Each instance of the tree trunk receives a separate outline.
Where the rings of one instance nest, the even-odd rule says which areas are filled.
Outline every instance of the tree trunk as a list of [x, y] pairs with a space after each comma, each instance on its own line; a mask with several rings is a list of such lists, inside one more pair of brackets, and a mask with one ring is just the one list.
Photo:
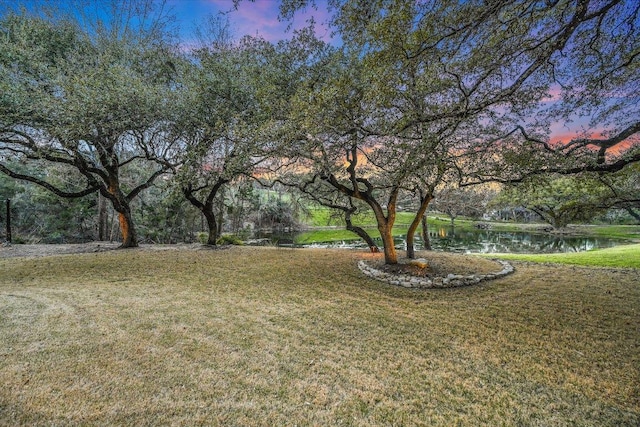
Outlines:
[[[379, 231], [381, 235], [384, 248], [385, 264], [397, 264], [398, 262], [392, 234], [392, 230], [396, 214], [396, 205], [398, 194], [401, 188], [397, 187], [392, 188], [388, 198], [387, 209], [387, 214], [385, 217], [382, 206], [377, 201], [374, 195], [374, 186], [365, 178], [357, 178], [356, 171], [358, 151], [357, 146], [353, 145], [350, 150], [347, 150], [347, 161], [350, 165], [346, 168], [349, 176], [351, 187], [346, 186], [341, 183], [335, 175], [330, 174], [322, 178], [324, 180], [346, 196], [352, 197], [360, 200], [368, 204], [372, 209], [375, 215]], [[363, 185], [367, 189], [362, 189]]]
[[98, 192], [98, 237], [98, 241], [103, 241], [107, 240], [107, 229], [108, 223], [107, 208], [106, 199]]
[[206, 220], [207, 224], [208, 232], [207, 245], [213, 246], [217, 245], [218, 235], [218, 225], [215, 214], [212, 209], [208, 210], [205, 209], [201, 211]]
[[352, 232], [356, 234], [365, 241], [369, 248], [372, 253], [378, 253], [380, 252], [378, 247], [374, 241], [371, 237], [365, 230], [360, 227], [351, 225], [349, 221], [346, 227], [347, 230]]
[[207, 245], [216, 246], [221, 230], [222, 219], [218, 220], [215, 213], [214, 204], [214, 200], [216, 195], [222, 186], [229, 181], [221, 178], [220, 178], [209, 191], [204, 202], [200, 201], [196, 196], [195, 192], [191, 184], [187, 184], [182, 190], [185, 197], [192, 205], [199, 209], [205, 218], [208, 230]]
[[353, 226], [351, 219], [351, 214], [355, 211], [355, 207], [350, 211], [345, 211], [345, 217], [346, 229], [356, 234], [366, 242], [370, 249], [371, 253], [379, 253], [379, 249], [369, 234], [362, 228], [358, 226]]
[[398, 262], [397, 253], [395, 249], [395, 245], [394, 240], [392, 234], [392, 227], [388, 225], [386, 226], [379, 226], [378, 229], [381, 235], [383, 243], [384, 254], [385, 258], [385, 264], [397, 264]]
[[384, 248], [385, 264], [397, 264], [398, 262], [397, 254], [393, 237], [392, 232], [396, 216], [396, 202], [399, 189], [396, 188], [389, 197], [387, 205], [387, 216], [385, 216], [380, 205], [376, 203], [370, 203], [370, 206], [373, 208], [378, 226], [378, 229], [381, 235]]
[[120, 248], [133, 248], [139, 246], [136, 233], [132, 219], [131, 212], [128, 206], [122, 212], [118, 212], [119, 214], [119, 219], [120, 229], [122, 236], [122, 243]]
[[420, 223], [432, 198], [429, 194], [426, 196], [421, 198], [421, 203], [420, 207], [408, 229], [406, 237], [407, 247], [407, 258], [413, 259], [415, 256], [414, 240], [415, 234]]
[[120, 248], [129, 248], [138, 247], [137, 234], [134, 227], [133, 216], [132, 218], [130, 203], [126, 196], [122, 192], [119, 186], [119, 182], [116, 175], [115, 179], [113, 176], [106, 191], [102, 192], [102, 195], [108, 198], [111, 202], [113, 207], [118, 214], [118, 218], [122, 239], [122, 243]]
[[422, 222], [422, 236], [424, 249], [431, 252], [432, 248], [430, 243], [430, 239], [428, 231], [428, 225], [427, 216], [423, 215], [421, 222]]
[[417, 228], [417, 224], [419, 224], [419, 221], [416, 222], [418, 223], [414, 226], [415, 219], [410, 226], [406, 236], [406, 247], [407, 245], [406, 254], [407, 258], [411, 259], [415, 259], [415, 246], [414, 242], [415, 238], [415, 232]]

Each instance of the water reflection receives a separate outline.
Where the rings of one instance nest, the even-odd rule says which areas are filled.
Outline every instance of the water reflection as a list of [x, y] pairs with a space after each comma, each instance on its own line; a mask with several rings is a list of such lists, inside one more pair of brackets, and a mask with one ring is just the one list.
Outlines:
[[[572, 236], [543, 233], [509, 232], [486, 230], [459, 230], [445, 227], [434, 230], [429, 233], [432, 249], [450, 252], [477, 253], [542, 253], [577, 252], [610, 247], [625, 243], [624, 241], [597, 237]], [[318, 247], [335, 247], [364, 248], [368, 247], [361, 241], [355, 240], [321, 244], [308, 245]], [[397, 249], [406, 250], [406, 240], [402, 238], [396, 238], [395, 241]], [[424, 248], [420, 237], [416, 234], [415, 243], [416, 251]], [[376, 239], [377, 244], [381, 245], [380, 239]]]
[[[614, 246], [622, 242], [609, 239], [590, 237], [571, 236], [542, 233], [508, 232], [485, 230], [463, 231], [442, 228], [430, 234], [431, 245], [435, 249], [457, 252], [488, 253], [506, 252], [517, 253], [537, 253], [576, 252]], [[422, 241], [420, 240], [418, 245], [422, 248]], [[404, 244], [403, 239], [397, 243]]]

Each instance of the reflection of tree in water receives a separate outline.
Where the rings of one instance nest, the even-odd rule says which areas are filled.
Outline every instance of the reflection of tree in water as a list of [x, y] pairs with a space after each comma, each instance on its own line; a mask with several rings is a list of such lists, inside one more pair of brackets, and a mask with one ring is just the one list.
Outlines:
[[541, 253], [564, 252], [576, 252], [599, 248], [610, 247], [620, 243], [610, 239], [568, 236], [562, 236], [543, 234], [516, 232], [494, 232], [485, 230], [479, 231], [462, 231], [449, 229], [444, 233], [440, 230], [432, 236], [432, 245], [435, 249], [451, 251], [464, 251], [484, 253], [507, 252], [532, 252]]
[[[489, 253], [509, 252], [514, 253], [536, 253], [577, 252], [614, 246], [623, 242], [618, 240], [598, 238], [554, 235], [536, 233], [514, 232], [498, 232], [489, 230], [467, 231], [453, 229], [449, 227], [430, 231], [429, 236], [433, 250], [454, 252]], [[394, 243], [398, 249], [406, 250], [406, 241], [402, 238], [397, 238]], [[361, 241], [354, 241], [347, 246], [355, 248], [366, 247]], [[416, 236], [416, 250], [423, 250], [421, 236]], [[345, 247], [345, 241], [332, 246]]]
[[[540, 253], [577, 252], [610, 247], [625, 243], [625, 241], [602, 238], [554, 235], [541, 233], [511, 232], [503, 232], [488, 230], [460, 230], [445, 227], [429, 231], [429, 236], [433, 250], [453, 252], [488, 253]], [[349, 240], [332, 243], [320, 244], [316, 246], [343, 248], [369, 248], [362, 240]], [[268, 237], [275, 241], [282, 239], [295, 241], [295, 233], [277, 233], [272, 233], [256, 235], [255, 237]], [[399, 237], [394, 240], [396, 248], [402, 250], [406, 250], [406, 239]], [[416, 234], [416, 250], [423, 250], [422, 237]], [[378, 244], [382, 243], [379, 238], [373, 240]]]

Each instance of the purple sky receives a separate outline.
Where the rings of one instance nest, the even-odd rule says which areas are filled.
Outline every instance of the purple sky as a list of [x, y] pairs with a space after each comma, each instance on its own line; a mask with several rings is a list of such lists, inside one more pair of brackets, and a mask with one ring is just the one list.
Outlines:
[[[195, 45], [194, 31], [197, 26], [203, 24], [209, 15], [215, 16], [222, 14], [228, 17], [233, 37], [237, 40], [245, 35], [258, 36], [272, 42], [291, 38], [294, 30], [307, 26], [310, 18], [315, 18], [317, 36], [328, 42], [339, 43], [339, 35], [332, 39], [327, 23], [329, 16], [327, 9], [326, 0], [315, 0], [317, 8], [309, 7], [296, 13], [292, 22], [282, 22], [278, 20], [279, 0], [241, 0], [236, 10], [232, 0], [166, 0], [170, 13], [176, 16], [180, 30], [180, 36], [183, 46], [187, 47]], [[586, 117], [575, 117], [575, 121], [571, 123], [555, 123], [552, 127], [552, 141], [567, 141], [576, 135], [580, 128], [585, 127], [588, 121]], [[14, 2], [10, 0], [0, 0], [0, 14], [5, 9], [17, 9], [21, 6], [31, 7], [35, 4], [55, 4], [62, 6], [75, 4], [73, 0], [18, 0]], [[549, 101], [554, 101], [552, 96]]]
[[226, 14], [229, 19], [234, 38], [238, 39], [245, 35], [260, 36], [269, 41], [274, 42], [283, 39], [291, 38], [293, 30], [305, 27], [311, 17], [315, 18], [317, 35], [325, 41], [331, 41], [330, 32], [325, 25], [328, 17], [325, 1], [317, 1], [318, 6], [317, 11], [310, 7], [297, 13], [291, 25], [291, 29], [287, 32], [288, 22], [282, 22], [278, 21], [279, 2], [275, 0], [257, 0], [253, 2], [245, 0], [240, 2], [235, 11], [232, 0], [168, 0], [168, 6], [178, 19], [183, 40], [188, 44], [193, 32], [194, 27], [209, 15]]
[[[232, 0], [166, 0], [165, 12], [177, 17], [181, 38], [187, 45], [193, 38], [194, 28], [204, 22], [208, 15], [226, 15], [229, 20], [234, 38], [239, 40], [243, 35], [260, 36], [271, 42], [291, 38], [293, 31], [307, 26], [310, 18], [315, 18], [317, 36], [328, 42], [332, 40], [326, 24], [329, 16], [327, 11], [326, 0], [315, 0], [316, 8], [308, 7], [296, 13], [292, 22], [280, 22], [278, 18], [280, 1], [276, 0], [241, 0], [236, 10]], [[51, 6], [74, 12], [80, 7], [89, 6], [90, 15], [95, 12], [90, 1], [86, 3], [82, 0], [0, 0], [0, 16], [8, 11], [19, 12], [23, 6], [28, 10], [37, 10]], [[108, 2], [103, 3], [95, 2], [93, 6], [108, 9]], [[159, 4], [161, 0], [153, 0]], [[287, 29], [290, 24], [291, 28]]]

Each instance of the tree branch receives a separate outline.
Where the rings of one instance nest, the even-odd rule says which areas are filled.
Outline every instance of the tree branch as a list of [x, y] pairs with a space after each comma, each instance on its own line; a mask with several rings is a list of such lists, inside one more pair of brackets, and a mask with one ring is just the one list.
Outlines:
[[52, 192], [60, 197], [67, 198], [79, 198], [95, 192], [100, 188], [99, 184], [95, 183], [87, 188], [77, 192], [67, 192], [60, 189], [41, 179], [28, 175], [17, 173], [11, 170], [4, 165], [0, 163], [0, 171], [13, 178], [34, 183]]

